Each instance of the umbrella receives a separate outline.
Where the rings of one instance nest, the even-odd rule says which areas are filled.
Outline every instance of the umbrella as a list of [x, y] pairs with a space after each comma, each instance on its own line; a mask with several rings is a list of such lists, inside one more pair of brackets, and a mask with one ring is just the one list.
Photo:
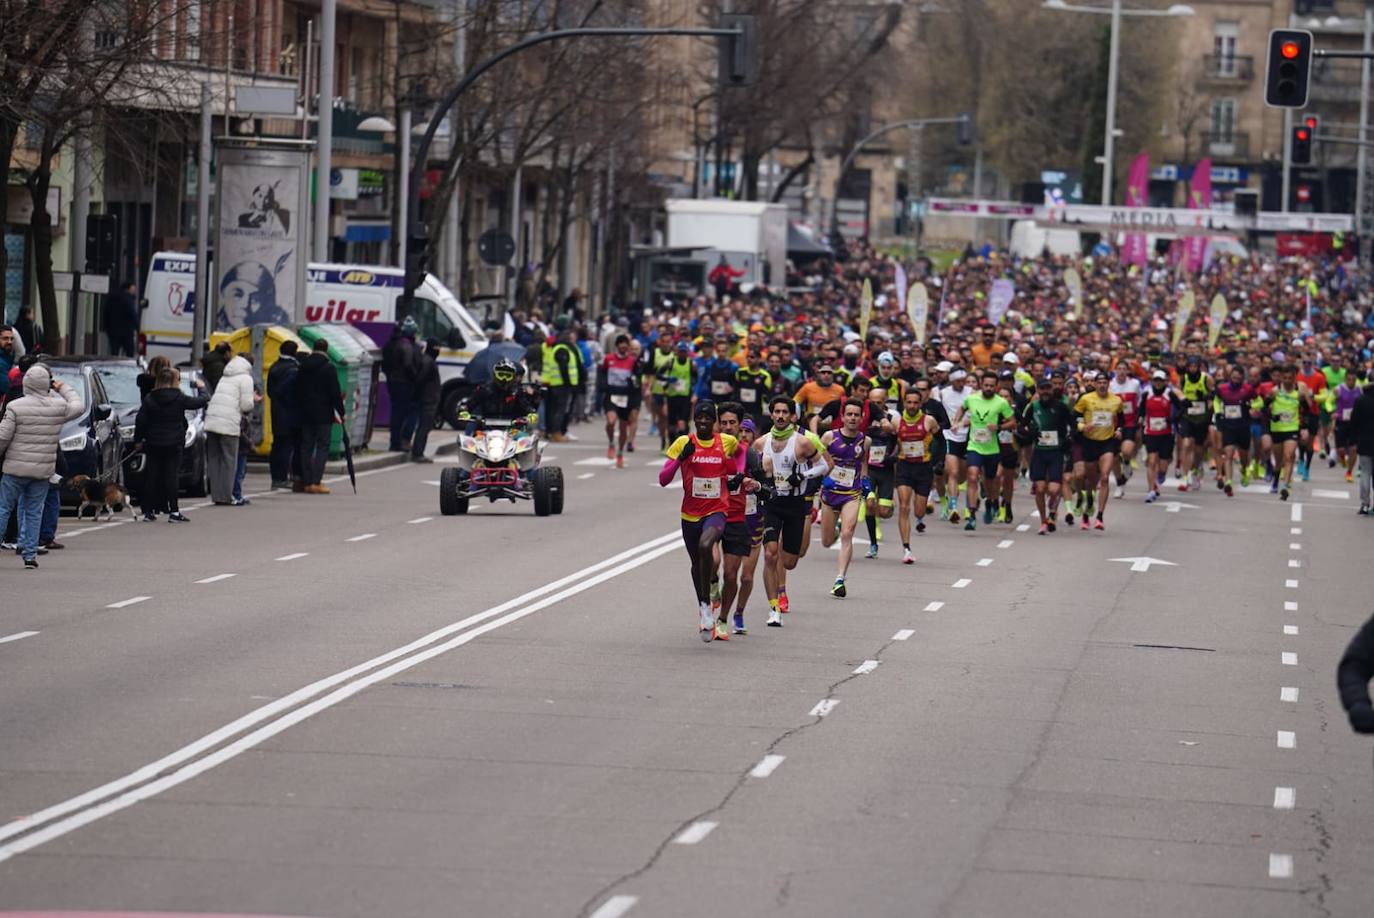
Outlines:
[[346, 425], [345, 425], [342, 417], [336, 417], [341, 426], [342, 442], [346, 468], [355, 496], [357, 492], [356, 473], [351, 442]]
[[494, 342], [477, 353], [464, 369], [464, 379], [475, 384], [486, 382], [491, 376], [492, 367], [502, 359], [508, 359], [520, 366], [523, 362], [527, 351], [523, 346], [510, 342]]

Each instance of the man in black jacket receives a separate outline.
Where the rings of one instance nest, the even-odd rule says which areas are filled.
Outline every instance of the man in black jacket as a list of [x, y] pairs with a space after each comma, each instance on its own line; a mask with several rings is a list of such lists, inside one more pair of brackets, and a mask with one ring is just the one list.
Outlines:
[[214, 392], [228, 362], [232, 356], [232, 349], [228, 341], [222, 341], [202, 357], [202, 375], [210, 393]]
[[1374, 710], [1372, 706], [1368, 687], [1370, 680], [1374, 675], [1374, 618], [1370, 618], [1351, 640], [1338, 666], [1337, 675], [1338, 688], [1342, 704], [1347, 713], [1351, 727], [1359, 734], [1374, 734]]
[[271, 475], [271, 488], [275, 489], [293, 486], [298, 491], [304, 488], [299, 455], [300, 421], [296, 390], [300, 366], [296, 356], [299, 347], [295, 341], [289, 339], [281, 345], [278, 359], [269, 371], [266, 383], [270, 409], [273, 437], [269, 460]]
[[1355, 401], [1351, 411], [1349, 426], [1355, 440], [1359, 466], [1360, 482], [1360, 515], [1367, 515], [1374, 506], [1372, 502], [1371, 489], [1374, 485], [1374, 385], [1364, 387], [1363, 392]]
[[[103, 325], [109, 339], [112, 354], [116, 356], [123, 355], [131, 357], [135, 356], [135, 340], [140, 321], [140, 311], [136, 291], [136, 284], [132, 281], [128, 281], [115, 293], [108, 297], [103, 316]], [[25, 342], [32, 348], [33, 342]]]
[[396, 326], [391, 339], [383, 346], [382, 357], [390, 408], [390, 430], [389, 451], [405, 451], [414, 432], [417, 416], [415, 389], [419, 371], [419, 349], [414, 341], [419, 328], [414, 318], [408, 316]]
[[169, 365], [158, 369], [154, 389], [144, 398], [136, 419], [134, 440], [146, 455], [145, 486], [142, 502], [143, 518], [147, 521], [155, 521], [157, 513], [166, 511], [170, 522], [188, 522], [187, 518], [178, 509], [178, 476], [187, 428], [186, 412], [204, 409], [209, 401], [205, 396], [193, 397], [185, 395], [179, 388], [179, 373]]
[[344, 404], [337, 371], [328, 355], [328, 340], [321, 338], [314, 343], [311, 354], [301, 360], [296, 382], [298, 413], [301, 426], [300, 451], [305, 493], [328, 494], [331, 490], [321, 482], [329, 451], [333, 424], [344, 415]]
[[415, 393], [415, 398], [418, 408], [416, 425], [411, 453], [411, 461], [419, 463], [430, 463], [434, 461], [425, 455], [428, 437], [433, 428], [438, 409], [441, 391], [441, 381], [437, 361], [440, 350], [440, 344], [437, 338], [428, 338], [425, 349], [420, 353]]

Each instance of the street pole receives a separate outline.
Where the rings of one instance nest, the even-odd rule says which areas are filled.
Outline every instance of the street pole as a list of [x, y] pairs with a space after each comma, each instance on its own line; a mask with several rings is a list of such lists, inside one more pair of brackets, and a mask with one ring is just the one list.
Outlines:
[[398, 218], [396, 223], [399, 236], [397, 251], [398, 255], [397, 266], [404, 268], [407, 263], [407, 238], [409, 194], [408, 189], [410, 177], [410, 150], [412, 123], [412, 110], [408, 99], [402, 106], [399, 119], [399, 136], [397, 140], [397, 149], [399, 184], [396, 202]]
[[[1360, 240], [1361, 258], [1367, 261], [1366, 251], [1368, 244], [1365, 238], [1367, 179], [1366, 175], [1367, 155], [1366, 148], [1363, 144], [1358, 148], [1357, 159], [1356, 220], [1355, 225], [1356, 238]], [[1362, 142], [1367, 139], [1368, 121], [1368, 105], [1371, 77], [1371, 60], [1367, 57], [1361, 61], [1361, 86], [1358, 137]], [[1363, 51], [1367, 54], [1374, 50], [1374, 3], [1366, 2], [1364, 12]]]
[[1112, 202], [1112, 189], [1114, 166], [1116, 99], [1117, 93], [1119, 62], [1119, 40], [1122, 10], [1122, 0], [1112, 0], [1109, 48], [1109, 68], [1106, 106], [1102, 186], [1102, 206], [1109, 206]]
[[[455, 170], [452, 196], [447, 211], [445, 238], [446, 283], [461, 294], [461, 280], [460, 276], [462, 256], [461, 245], [462, 228], [461, 223], [461, 178]], [[467, 66], [467, 33], [466, 12], [469, 0], [454, 0], [455, 36], [453, 59], [455, 73], [463, 73]], [[450, 113], [450, 159], [461, 156], [463, 133], [459, 112]]]
[[[323, 0], [321, 15], [321, 42], [319, 58], [317, 153], [315, 192], [314, 260], [322, 262], [329, 260], [331, 182], [332, 164], [332, 115], [334, 104], [335, 78], [335, 38], [337, 15], [337, 0]], [[405, 231], [403, 223], [401, 231], [404, 241]]]
[[210, 83], [201, 82], [200, 128], [197, 197], [196, 260], [191, 352], [190, 359], [193, 365], [201, 357], [210, 323], [211, 303], [209, 277], [209, 244], [210, 202], [213, 107]]
[[1281, 186], [1281, 202], [1280, 211], [1285, 213], [1289, 212], [1291, 158], [1292, 146], [1292, 108], [1285, 108], [1283, 118], [1283, 148]]
[[522, 187], [523, 167], [517, 166], [513, 178], [511, 190], [509, 232], [515, 244], [514, 263], [506, 267], [504, 273], [508, 282], [506, 291], [507, 295], [507, 310], [513, 312], [516, 305], [518, 284], [520, 280], [519, 273], [522, 226], [522, 203], [523, 191]]
[[[71, 238], [69, 244], [69, 269], [78, 274], [86, 271], [86, 227], [90, 208], [91, 164], [90, 121], [84, 118], [75, 138], [75, 156], [73, 166], [74, 192], [73, 196]], [[68, 336], [68, 353], [78, 354], [85, 352], [85, 333], [87, 324], [86, 299], [79, 289], [80, 284], [74, 284], [70, 295], [72, 307], [71, 314], [71, 325]], [[35, 342], [25, 342], [26, 346], [33, 347]]]

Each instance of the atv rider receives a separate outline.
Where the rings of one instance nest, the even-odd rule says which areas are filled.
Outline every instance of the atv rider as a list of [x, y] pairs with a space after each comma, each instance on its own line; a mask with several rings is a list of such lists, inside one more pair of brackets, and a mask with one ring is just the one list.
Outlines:
[[487, 420], [503, 420], [512, 422], [513, 426], [537, 425], [539, 400], [538, 396], [525, 391], [518, 385], [522, 369], [509, 359], [502, 359], [494, 364], [490, 381], [477, 385], [461, 405], [458, 419], [466, 424], [465, 433], [470, 436]]

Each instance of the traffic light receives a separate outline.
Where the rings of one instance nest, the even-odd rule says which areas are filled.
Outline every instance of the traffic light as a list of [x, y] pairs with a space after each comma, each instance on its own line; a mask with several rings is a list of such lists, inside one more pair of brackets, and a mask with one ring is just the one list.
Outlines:
[[740, 34], [729, 36], [721, 36], [718, 41], [718, 55], [719, 83], [721, 88], [749, 86], [756, 82], [759, 68], [757, 41], [757, 24], [754, 15], [738, 14], [726, 14], [721, 16], [719, 28], [723, 30], [733, 30]]
[[1314, 134], [1311, 128], [1304, 124], [1293, 128], [1290, 155], [1290, 164], [1295, 165], [1309, 165], [1312, 160], [1312, 143]]
[[1306, 115], [1303, 120], [1304, 125], [1308, 128], [1312, 135], [1314, 140], [1318, 132], [1319, 122], [1319, 118], [1315, 115]]
[[1270, 33], [1266, 72], [1265, 101], [1270, 107], [1301, 108], [1307, 106], [1313, 54], [1313, 36], [1310, 31], [1293, 29], [1274, 29]]
[[956, 126], [956, 143], [960, 146], [972, 146], [975, 142], [975, 123], [971, 114], [966, 112], [960, 114]]

